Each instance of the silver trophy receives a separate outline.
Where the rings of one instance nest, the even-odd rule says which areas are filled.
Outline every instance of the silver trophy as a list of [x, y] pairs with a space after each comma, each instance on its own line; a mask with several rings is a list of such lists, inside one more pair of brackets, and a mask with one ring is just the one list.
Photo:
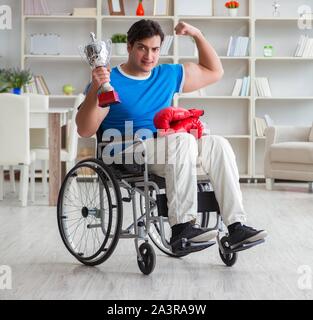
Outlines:
[[[80, 51], [81, 55], [84, 59], [90, 66], [93, 69], [100, 67], [106, 67], [109, 63], [111, 56], [112, 48], [112, 44], [111, 40], [103, 41], [97, 40], [94, 33], [92, 31], [90, 34], [92, 40], [89, 44], [84, 47], [80, 46]], [[115, 92], [113, 88], [109, 82], [105, 83], [99, 88], [98, 93], [99, 107], [106, 107], [113, 104], [120, 103], [120, 101], [117, 92]]]
[[281, 6], [278, 1], [274, 1], [273, 5], [272, 5], [274, 9], [273, 14], [274, 17], [278, 17], [280, 16], [279, 7]]

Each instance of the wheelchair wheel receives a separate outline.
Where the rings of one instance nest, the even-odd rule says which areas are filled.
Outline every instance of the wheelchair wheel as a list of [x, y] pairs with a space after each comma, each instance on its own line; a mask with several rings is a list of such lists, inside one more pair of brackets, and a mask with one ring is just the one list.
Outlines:
[[146, 243], [142, 243], [139, 248], [140, 253], [143, 259], [144, 260], [137, 260], [137, 261], [139, 268], [143, 274], [148, 275], [153, 272], [156, 262], [156, 256], [153, 248], [150, 244]]
[[118, 242], [122, 224], [122, 203], [120, 189], [116, 179], [109, 168], [99, 160], [95, 159], [87, 159], [78, 163], [66, 176], [61, 187], [59, 194], [57, 208], [57, 215], [59, 231], [63, 241], [69, 252], [78, 260], [86, 265], [92, 266], [97, 265], [105, 261], [113, 252]]
[[[227, 254], [226, 253], [222, 253], [221, 249], [219, 249], [219, 254], [222, 260], [225, 264], [227, 266], [232, 266], [236, 263], [237, 259], [237, 254], [236, 252]], [[221, 240], [221, 245], [226, 249], [230, 248], [229, 247], [228, 240], [227, 236], [224, 236]]]
[[[163, 245], [161, 238], [161, 233], [160, 226], [158, 222], [153, 222], [150, 229], [149, 236], [152, 241], [157, 248], [162, 252], [169, 256], [178, 258], [184, 255], [175, 254], [169, 249]], [[202, 212], [198, 214], [198, 220], [201, 227], [207, 227], [209, 222], [209, 212]], [[165, 223], [164, 226], [165, 236], [165, 240], [169, 246], [171, 234], [171, 228], [169, 223]], [[140, 195], [140, 206], [141, 214], [144, 214], [145, 210], [145, 201], [144, 197]], [[152, 198], [156, 199], [156, 194], [155, 190], [150, 190], [149, 194]], [[202, 186], [198, 185], [198, 191], [202, 191], [206, 190], [204, 184]], [[151, 216], [158, 216], [157, 208], [151, 212]]]

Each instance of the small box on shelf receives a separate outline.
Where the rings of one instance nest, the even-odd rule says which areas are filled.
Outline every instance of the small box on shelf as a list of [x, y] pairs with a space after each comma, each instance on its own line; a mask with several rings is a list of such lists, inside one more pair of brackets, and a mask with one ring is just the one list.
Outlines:
[[97, 16], [97, 8], [74, 8], [73, 11], [73, 16], [89, 16], [93, 17]]

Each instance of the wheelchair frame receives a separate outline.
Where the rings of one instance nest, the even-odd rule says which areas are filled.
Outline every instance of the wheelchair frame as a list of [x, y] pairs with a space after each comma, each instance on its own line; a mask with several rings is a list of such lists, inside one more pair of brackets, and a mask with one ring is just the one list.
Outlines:
[[[171, 251], [171, 247], [165, 235], [165, 225], [168, 221], [167, 210], [167, 195], [160, 192], [165, 186], [164, 179], [153, 174], [149, 174], [148, 164], [145, 151], [144, 155], [144, 164], [133, 166], [134, 172], [129, 172], [122, 163], [121, 167], [105, 165], [106, 161], [101, 160], [103, 147], [116, 142], [108, 141], [98, 142], [97, 159], [86, 159], [79, 162], [70, 171], [65, 178], [60, 191], [58, 201], [58, 226], [63, 241], [68, 250], [81, 262], [87, 265], [96, 265], [105, 261], [114, 251], [119, 239], [134, 239], [138, 265], [142, 273], [147, 275], [154, 271], [156, 260], [154, 249], [148, 242], [149, 237], [160, 250], [170, 256], [177, 257], [183, 257], [185, 253], [175, 254]], [[101, 228], [104, 240], [98, 251], [91, 256], [85, 257], [83, 253], [73, 245], [65, 224], [68, 215], [64, 208], [66, 188], [70, 180], [77, 177], [77, 170], [84, 167], [93, 168], [97, 174], [96, 183], [99, 183], [100, 208], [90, 208], [86, 205], [80, 210], [75, 210], [86, 220], [88, 218], [99, 219], [101, 223], [88, 223], [86, 229]], [[223, 233], [224, 228], [217, 201], [208, 181], [198, 181], [198, 212], [202, 212], [201, 221], [201, 227], [207, 227], [211, 212], [216, 212], [217, 221], [213, 229]], [[218, 232], [217, 240], [221, 259], [228, 266], [233, 266], [237, 259], [237, 251], [248, 249], [251, 245], [243, 245], [235, 249], [230, 249], [227, 240], [227, 235], [221, 238]], [[183, 250], [189, 248], [188, 253], [206, 248], [215, 245], [215, 241], [195, 243], [190, 242], [186, 239], [182, 239], [181, 245]], [[132, 202], [133, 222], [126, 228], [122, 230], [123, 212], [122, 202]], [[114, 189], [116, 203], [109, 203], [109, 209], [104, 209], [104, 190], [107, 196], [110, 188]], [[116, 233], [110, 234], [114, 207], [117, 212]], [[143, 140], [136, 137], [132, 140], [127, 140], [123, 142], [134, 142], [134, 146], [141, 143], [145, 147]], [[136, 194], [140, 195], [140, 215], [138, 214]], [[110, 212], [108, 219], [109, 221], [108, 227], [105, 226], [105, 216], [106, 211]], [[127, 191], [128, 197], [121, 197], [121, 187]], [[105, 248], [109, 239], [112, 239], [109, 248]], [[141, 203], [144, 199], [144, 209]], [[140, 246], [138, 241], [144, 241]], [[156, 198], [151, 195], [155, 192]], [[157, 210], [157, 215], [152, 214]], [[78, 179], [76, 184], [80, 185]]]

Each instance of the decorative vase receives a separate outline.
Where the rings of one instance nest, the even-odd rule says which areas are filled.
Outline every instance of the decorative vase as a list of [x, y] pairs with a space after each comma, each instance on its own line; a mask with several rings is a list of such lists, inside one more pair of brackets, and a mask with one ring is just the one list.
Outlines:
[[238, 8], [229, 8], [228, 10], [229, 16], [233, 17], [237, 16], [238, 10]]
[[136, 15], [139, 16], [144, 16], [144, 9], [142, 4], [142, 0], [139, 0], [139, 1], [136, 11]]
[[115, 43], [115, 47], [116, 55], [120, 56], [124, 56], [127, 55], [127, 44], [125, 43]]
[[12, 92], [13, 90], [13, 94], [20, 95], [21, 95], [21, 88], [13, 88]]

